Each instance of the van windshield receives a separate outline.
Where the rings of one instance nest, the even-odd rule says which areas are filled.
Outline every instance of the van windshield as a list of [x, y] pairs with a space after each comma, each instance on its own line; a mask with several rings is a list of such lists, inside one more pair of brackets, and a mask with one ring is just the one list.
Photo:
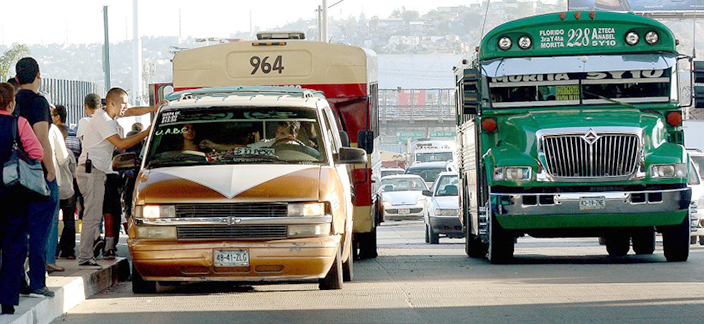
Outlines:
[[147, 168], [170, 166], [225, 164], [318, 164], [327, 161], [323, 143], [318, 135], [321, 134], [316, 112], [308, 109], [260, 107], [221, 107], [219, 108], [199, 108], [163, 111], [157, 118], [146, 161]]

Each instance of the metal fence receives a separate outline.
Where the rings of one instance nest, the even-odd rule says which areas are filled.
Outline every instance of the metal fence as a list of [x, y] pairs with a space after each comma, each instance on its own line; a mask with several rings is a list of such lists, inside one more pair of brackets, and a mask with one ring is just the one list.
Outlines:
[[103, 87], [93, 82], [55, 79], [42, 79], [42, 83], [39, 91], [44, 92], [49, 94], [49, 100], [55, 105], [64, 105], [67, 110], [67, 117], [66, 124], [72, 127], [77, 124], [79, 119], [85, 116], [84, 107], [84, 99], [87, 94], [92, 93], [96, 93], [104, 97]]
[[379, 119], [382, 123], [390, 121], [451, 121], [455, 119], [455, 94], [454, 89], [379, 89]]

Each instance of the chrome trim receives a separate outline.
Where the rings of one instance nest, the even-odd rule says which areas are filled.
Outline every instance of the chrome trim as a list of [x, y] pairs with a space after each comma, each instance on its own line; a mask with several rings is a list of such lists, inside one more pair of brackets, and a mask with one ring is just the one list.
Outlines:
[[272, 218], [266, 217], [219, 217], [197, 218], [172, 218], [150, 219], [136, 219], [137, 225], [171, 226], [186, 225], [283, 225], [316, 224], [332, 223], [332, 215], [324, 216], [294, 217], [276, 217]]

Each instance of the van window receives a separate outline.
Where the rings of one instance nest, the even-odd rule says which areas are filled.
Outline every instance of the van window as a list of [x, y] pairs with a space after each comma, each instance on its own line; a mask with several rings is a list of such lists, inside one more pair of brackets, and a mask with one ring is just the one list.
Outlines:
[[145, 163], [147, 168], [169, 166], [225, 164], [255, 164], [322, 163], [326, 161], [325, 146], [318, 138], [313, 140], [305, 134], [311, 130], [316, 134], [321, 134], [316, 111], [310, 109], [258, 107], [217, 107], [213, 108], [170, 110], [163, 111], [157, 118]]

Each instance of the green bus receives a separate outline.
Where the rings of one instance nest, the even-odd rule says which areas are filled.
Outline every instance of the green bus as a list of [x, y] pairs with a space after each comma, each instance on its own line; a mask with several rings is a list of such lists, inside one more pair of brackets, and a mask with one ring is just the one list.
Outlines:
[[691, 103], [691, 95], [680, 95], [677, 64], [691, 66], [691, 58], [677, 53], [675, 36], [666, 26], [654, 20], [632, 14], [601, 12], [563, 12], [523, 18], [500, 25], [485, 35], [471, 60], [465, 59], [456, 69], [458, 149], [456, 158], [462, 183], [460, 195], [460, 216], [466, 235], [466, 253], [471, 257], [486, 257], [493, 263], [503, 263], [512, 259], [517, 238], [526, 234], [535, 237], [603, 237], [609, 256], [627, 255], [632, 245], [635, 254], [653, 254], [656, 232], [662, 233], [664, 253], [667, 261], [687, 261], [691, 226], [689, 211], [691, 192], [687, 184], [689, 169], [688, 156], [683, 146], [682, 107]]

